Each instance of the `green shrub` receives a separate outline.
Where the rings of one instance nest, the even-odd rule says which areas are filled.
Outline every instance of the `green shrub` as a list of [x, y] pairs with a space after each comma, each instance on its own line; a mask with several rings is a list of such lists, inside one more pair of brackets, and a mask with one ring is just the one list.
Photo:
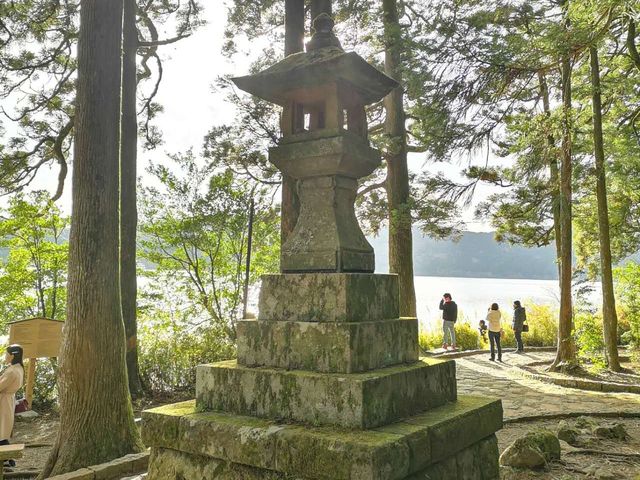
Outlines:
[[558, 313], [556, 309], [546, 305], [540, 305], [532, 304], [527, 306], [527, 322], [529, 326], [529, 332], [523, 333], [523, 340], [526, 346], [535, 346], [539, 347], [554, 346], [557, 344], [557, 317]]
[[515, 348], [516, 346], [515, 336], [514, 332], [509, 323], [503, 325], [504, 334], [501, 338], [501, 346], [504, 348]]
[[481, 348], [480, 335], [476, 327], [472, 327], [469, 323], [456, 323], [455, 327], [456, 337], [456, 344], [460, 350], [475, 350]]
[[[57, 403], [57, 380], [56, 376], [57, 370], [57, 359], [50, 359], [41, 359], [37, 361], [33, 398], [33, 407], [36, 411], [49, 410]], [[16, 395], [20, 397], [24, 395], [24, 389]]]
[[629, 344], [633, 348], [640, 349], [640, 264], [633, 262], [629, 262], [623, 266], [615, 269], [615, 285], [616, 291], [619, 301], [619, 311], [623, 320], [620, 322], [624, 327], [626, 331], [622, 332], [622, 340]]
[[422, 351], [427, 351], [434, 350], [440, 347], [442, 344], [443, 337], [442, 332], [430, 331], [426, 331], [419, 334], [419, 345]]
[[[485, 347], [481, 339], [477, 328], [466, 322], [456, 322], [455, 328], [456, 336], [456, 344], [459, 350], [473, 350]], [[421, 332], [419, 336], [419, 342], [420, 348], [424, 351], [434, 350], [441, 347], [443, 338], [443, 334], [441, 330], [439, 331], [431, 331]]]
[[172, 325], [159, 325], [142, 322], [139, 332], [139, 365], [141, 377], [146, 390], [152, 394], [156, 394], [176, 392], [193, 392], [195, 387], [195, 369], [198, 364], [209, 363], [235, 357], [235, 347], [226, 340], [226, 336], [218, 330], [213, 328], [201, 327], [189, 331]]
[[604, 368], [607, 364], [604, 355], [603, 322], [601, 314], [595, 315], [589, 312], [583, 311], [576, 314], [574, 318], [576, 344], [580, 359], [587, 360], [595, 366]]
[[[530, 346], [540, 347], [545, 346], [555, 346], [557, 342], [557, 310], [550, 306], [544, 305], [526, 304], [527, 312], [527, 322], [529, 326], [529, 332], [523, 334], [523, 340], [525, 347]], [[457, 321], [456, 326], [456, 334], [457, 344], [460, 350], [488, 349], [488, 337], [484, 341], [480, 335], [475, 324], [471, 325], [466, 321]], [[421, 332], [419, 339], [421, 350], [426, 351], [436, 349], [442, 345], [442, 330]], [[503, 312], [502, 325], [504, 332], [501, 343], [505, 348], [516, 348], [515, 336], [511, 326], [513, 322], [509, 313]]]

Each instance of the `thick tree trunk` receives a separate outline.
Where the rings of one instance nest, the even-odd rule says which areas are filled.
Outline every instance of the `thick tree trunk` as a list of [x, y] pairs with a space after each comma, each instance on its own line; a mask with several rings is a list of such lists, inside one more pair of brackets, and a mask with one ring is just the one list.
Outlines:
[[[573, 336], [572, 280], [572, 135], [571, 107], [572, 108], [571, 62], [568, 51], [563, 56], [561, 61], [562, 73], [562, 89], [563, 111], [561, 163], [560, 174], [560, 216], [561, 238], [560, 279], [560, 306], [558, 336], [558, 346], [555, 360], [550, 368], [556, 370], [567, 366], [569, 367], [577, 363], [575, 342]], [[563, 0], [562, 5], [567, 8], [568, 0]]]
[[592, 91], [593, 125], [593, 133], [595, 164], [595, 172], [597, 185], [596, 189], [598, 212], [601, 270], [601, 276], [603, 299], [603, 329], [605, 344], [605, 355], [609, 369], [616, 371], [621, 371], [617, 347], [617, 316], [614, 293], [608, 207], [606, 184], [605, 157], [602, 124], [602, 104], [598, 52], [596, 47], [592, 46], [590, 52]]
[[[304, 50], [305, 23], [305, 9], [304, 0], [285, 0], [285, 56], [300, 52]], [[295, 179], [283, 175], [281, 207], [281, 245], [284, 244], [296, 225], [299, 214], [300, 207], [299, 200], [296, 189], [296, 183]]]
[[[387, 158], [387, 183], [386, 187], [389, 212], [389, 272], [398, 274], [400, 287], [400, 316], [416, 317], [416, 303], [414, 283], [412, 243], [412, 220], [410, 200], [409, 178], [407, 160], [407, 146], [404, 105], [403, 100], [403, 87], [399, 86], [383, 100], [386, 112], [385, 131], [391, 140]], [[385, 45], [385, 72], [402, 84], [401, 59], [401, 35], [396, 0], [383, 0], [383, 9]]]
[[138, 42], [136, 24], [136, 0], [124, 0], [123, 47], [123, 69], [121, 146], [120, 213], [121, 226], [120, 267], [122, 309], [126, 339], [126, 358], [129, 389], [132, 396], [137, 397], [143, 393], [138, 369], [137, 326], [136, 310], [137, 306], [136, 238], [137, 232], [137, 194], [136, 190], [137, 174], [137, 139], [138, 135], [136, 99], [137, 81], [136, 61]]
[[318, 16], [323, 13], [326, 13], [332, 16], [332, 0], [311, 0], [311, 6], [310, 11], [311, 23]]
[[142, 447], [134, 419], [127, 382], [125, 355], [125, 338], [120, 299], [119, 258], [119, 154], [121, 103], [120, 95], [122, 64], [121, 60], [123, 8], [122, 0], [82, 0], [78, 49], [78, 71], [72, 193], [72, 218], [70, 238], [67, 315], [62, 342], [59, 382], [60, 420], [58, 437], [46, 467], [39, 478], [45, 478], [114, 459], [129, 453], [141, 451]]
[[[546, 137], [548, 157], [547, 162], [549, 167], [549, 171], [552, 197], [552, 210], [554, 233], [558, 271], [558, 280], [561, 276], [560, 261], [562, 253], [560, 215], [559, 180], [559, 171], [558, 162], [555, 151], [555, 138], [550, 132]], [[550, 98], [548, 86], [544, 73], [539, 72], [538, 76], [543, 105], [543, 110], [546, 117], [550, 119], [551, 115]]]

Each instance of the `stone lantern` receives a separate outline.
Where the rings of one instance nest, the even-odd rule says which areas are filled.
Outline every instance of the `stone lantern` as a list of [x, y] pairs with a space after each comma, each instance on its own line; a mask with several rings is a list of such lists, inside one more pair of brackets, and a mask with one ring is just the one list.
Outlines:
[[278, 146], [270, 149], [270, 160], [284, 174], [297, 180], [300, 203], [300, 215], [296, 227], [281, 249], [281, 269], [284, 273], [295, 272], [373, 272], [375, 268], [374, 252], [357, 223], [354, 207], [359, 179], [372, 173], [381, 164], [380, 153], [369, 146], [365, 107], [380, 100], [399, 84], [372, 66], [356, 53], [345, 53], [332, 33], [333, 21], [327, 14], [321, 14], [313, 24], [317, 33], [308, 44], [308, 52], [291, 55], [273, 66], [257, 74], [233, 79], [239, 88], [282, 107], [281, 126], [282, 136]]
[[398, 84], [353, 53], [345, 53], [332, 32], [333, 20], [323, 13], [315, 21], [315, 33], [305, 53], [294, 54], [259, 74], [235, 79], [237, 86], [282, 107], [282, 139], [270, 152], [270, 160], [284, 173], [296, 179], [302, 207], [298, 223], [282, 250], [281, 273], [262, 276], [258, 318], [237, 321], [237, 359], [197, 366], [195, 401], [160, 407], [143, 413], [143, 440], [151, 449], [148, 480], [416, 480], [421, 479], [490, 480], [499, 479], [497, 431], [502, 425], [502, 408], [499, 400], [457, 394], [455, 362], [419, 358], [417, 318], [400, 318], [398, 276], [374, 273], [374, 253], [361, 231], [353, 211], [358, 180], [374, 171], [380, 162], [380, 154], [368, 145], [365, 106], [378, 101]]

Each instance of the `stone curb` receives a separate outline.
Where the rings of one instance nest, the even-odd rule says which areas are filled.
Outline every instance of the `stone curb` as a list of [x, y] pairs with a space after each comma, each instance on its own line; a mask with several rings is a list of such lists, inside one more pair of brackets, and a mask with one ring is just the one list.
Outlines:
[[626, 384], [610, 382], [601, 382], [583, 379], [556, 378], [531, 372], [525, 368], [516, 366], [514, 370], [523, 377], [549, 384], [551, 384], [567, 388], [571, 388], [588, 391], [593, 391], [609, 393], [621, 393], [640, 394], [640, 385]]
[[[438, 358], [443, 358], [450, 359], [461, 358], [490, 353], [490, 350], [486, 349], [480, 350], [471, 350], [461, 351], [442, 353], [435, 353], [428, 351], [423, 351], [422, 354], [427, 357]], [[557, 347], [527, 347], [525, 351], [540, 352], [555, 352]], [[508, 353], [514, 351], [510, 349], [508, 350], [505, 349], [502, 353]]]
[[48, 477], [48, 480], [118, 480], [125, 476], [141, 473], [145, 472], [148, 468], [150, 452], [147, 451], [139, 454], [130, 454], [107, 463], [92, 466], [64, 474]]
[[583, 416], [587, 417], [608, 418], [624, 418], [629, 419], [640, 418], [640, 412], [581, 412], [573, 412], [554, 414], [545, 414], [525, 416], [506, 418], [502, 421], [505, 425], [538, 421], [543, 420], [557, 420], [577, 418]]

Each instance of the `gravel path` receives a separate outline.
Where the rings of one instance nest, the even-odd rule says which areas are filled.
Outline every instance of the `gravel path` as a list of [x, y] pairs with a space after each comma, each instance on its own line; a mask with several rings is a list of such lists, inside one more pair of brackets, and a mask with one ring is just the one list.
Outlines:
[[457, 364], [458, 392], [464, 394], [486, 395], [502, 398], [505, 421], [511, 421], [553, 416], [588, 414], [595, 415], [640, 415], [640, 395], [624, 393], [605, 393], [566, 388], [523, 377], [517, 366], [528, 363], [552, 360], [554, 354], [549, 352], [534, 352], [522, 354], [503, 353], [503, 363], [489, 361], [489, 354], [480, 354], [455, 360]]

